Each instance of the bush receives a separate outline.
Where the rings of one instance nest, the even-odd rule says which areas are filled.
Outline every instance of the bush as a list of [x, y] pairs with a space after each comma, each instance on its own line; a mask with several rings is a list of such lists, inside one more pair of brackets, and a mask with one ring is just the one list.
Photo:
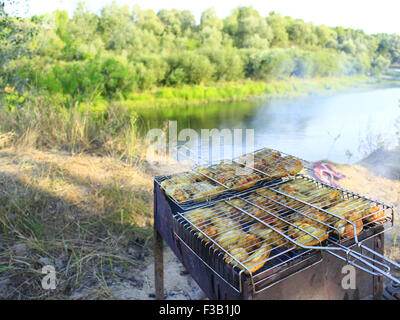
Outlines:
[[170, 86], [179, 86], [185, 84], [183, 83], [187, 83], [187, 75], [184, 69], [179, 67], [177, 68], [172, 70], [166, 79], [166, 84]]
[[314, 66], [314, 62], [312, 54], [309, 52], [303, 52], [299, 53], [295, 53], [293, 57], [293, 58], [295, 62], [295, 66], [293, 71], [293, 75], [297, 77], [305, 78], [310, 77], [313, 75]]
[[390, 64], [390, 60], [387, 59], [382, 56], [377, 56], [373, 61], [371, 64], [371, 70], [373, 74], [378, 75], [382, 74], [385, 71], [389, 68]]
[[186, 51], [178, 55], [170, 56], [168, 59], [168, 63], [170, 67], [170, 72], [166, 78], [166, 84], [171, 85], [179, 85], [184, 83], [189, 84], [199, 84], [211, 80], [214, 72], [214, 67], [210, 62], [207, 57], [193, 52]]
[[315, 66], [314, 64], [313, 76], [320, 77], [329, 77], [333, 76], [338, 75], [339, 71], [338, 59], [337, 59], [335, 55], [323, 52], [318, 52], [314, 54]]
[[130, 92], [137, 81], [137, 72], [132, 65], [122, 59], [112, 57], [103, 59], [96, 58], [82, 61], [64, 62], [58, 62], [51, 68], [42, 71], [35, 69], [27, 71], [30, 78], [35, 80], [35, 85], [39, 88], [55, 93], [61, 93], [71, 96], [76, 101], [92, 100], [97, 96], [101, 95], [107, 98], [112, 98], [121, 95], [125, 96]]
[[110, 97], [114, 97], [120, 95], [125, 95], [130, 92], [130, 88], [131, 89], [135, 82], [135, 73], [132, 65], [128, 63], [115, 58], [106, 58], [101, 65], [101, 72], [103, 76], [104, 80], [104, 92], [105, 96]]
[[234, 49], [230, 48], [222, 48], [210, 48], [203, 51], [208, 58], [214, 66], [215, 70], [215, 75], [216, 80], [221, 80], [230, 81], [239, 79], [243, 78], [244, 72], [244, 64], [242, 60], [240, 55]]
[[167, 61], [165, 61], [164, 57], [153, 55], [139, 58], [135, 62], [135, 66], [137, 77], [137, 81], [139, 89], [144, 90], [151, 89], [161, 85], [165, 79], [165, 77], [169, 67]]
[[277, 49], [273, 49], [271, 50], [265, 51], [252, 56], [250, 60], [249, 65], [247, 68], [251, 73], [251, 76], [258, 79], [264, 79], [266, 80], [274, 78], [281, 79], [290, 76], [293, 72], [295, 68], [295, 64], [291, 56], [289, 51], [285, 50]]
[[103, 92], [104, 88], [104, 78], [102, 73], [100, 64], [95, 60], [86, 60], [88, 61], [68, 62], [69, 63], [61, 62], [57, 63], [53, 68], [42, 73], [35, 71], [34, 80], [36, 77], [38, 86], [55, 93], [63, 93], [75, 97], [75, 99], [80, 101], [93, 97], [97, 94]]

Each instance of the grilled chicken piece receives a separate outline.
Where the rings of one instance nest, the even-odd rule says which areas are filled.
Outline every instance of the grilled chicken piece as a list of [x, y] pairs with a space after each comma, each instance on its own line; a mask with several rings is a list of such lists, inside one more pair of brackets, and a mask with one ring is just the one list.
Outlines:
[[[285, 238], [282, 236], [277, 232], [271, 228], [269, 228], [265, 226], [260, 223], [256, 223], [249, 228], [249, 233], [256, 236], [261, 239], [266, 240], [265, 242], [270, 245], [277, 246], [279, 246], [285, 243]], [[277, 227], [273, 227], [276, 229], [282, 232], [284, 232], [282, 230]]]
[[[327, 209], [328, 213], [321, 212], [321, 214], [313, 215], [313, 213], [309, 214], [316, 218], [320, 221], [331, 224], [337, 229], [336, 233], [341, 236], [346, 238], [351, 237], [355, 237], [354, 228], [352, 224], [347, 221], [353, 222], [356, 227], [356, 234], [359, 234], [363, 229], [362, 215], [361, 213], [366, 204], [366, 202], [362, 199], [352, 199], [350, 200], [343, 200], [337, 204]], [[344, 219], [337, 218], [337, 216], [343, 217]]]
[[232, 246], [236, 246], [239, 241], [240, 240], [246, 237], [246, 233], [240, 230], [234, 229], [235, 230], [231, 230], [224, 232], [215, 238], [215, 241], [223, 248], [227, 250], [228, 249], [229, 250]]
[[350, 238], [356, 236], [354, 235], [357, 234], [358, 235], [363, 229], [363, 223], [361, 219], [361, 218], [353, 220], [351, 220], [354, 224], [356, 228], [356, 233], [355, 232], [354, 231], [354, 226], [347, 221], [345, 220], [340, 220], [336, 222], [334, 226], [339, 231], [335, 233], [337, 233], [341, 236], [346, 238]]
[[288, 171], [285, 168], [281, 167], [272, 167], [270, 168], [263, 168], [265, 169], [261, 171], [265, 172], [268, 175], [270, 179], [274, 179], [284, 177], [288, 175]]
[[278, 189], [286, 194], [294, 196], [303, 201], [314, 204], [314, 205], [324, 207], [334, 204], [341, 200], [341, 194], [339, 190], [333, 190], [322, 188], [318, 188], [314, 185], [309, 183], [296, 182], [301, 180], [295, 180], [295, 181], [282, 185]]
[[177, 201], [181, 202], [189, 199], [190, 198], [190, 194], [189, 190], [191, 185], [182, 183], [183, 184], [177, 185], [172, 185], [166, 184], [163, 188], [166, 193]]
[[384, 222], [386, 219], [387, 218], [386, 213], [382, 210], [380, 210], [378, 206], [372, 206], [371, 208], [367, 209], [363, 212], [363, 218], [368, 222]]
[[337, 204], [329, 208], [329, 212], [345, 217], [350, 215], [353, 213], [358, 213], [362, 212], [369, 207], [369, 203], [365, 200], [361, 198], [356, 198], [358, 199], [344, 200], [343, 200]]
[[212, 222], [212, 218], [216, 215], [215, 211], [210, 208], [201, 208], [189, 212], [185, 214], [186, 219], [188, 220], [196, 226], [199, 227], [203, 226], [204, 224], [208, 224]]
[[263, 262], [269, 258], [271, 252], [271, 248], [267, 243], [263, 243], [260, 248], [253, 252], [247, 259], [243, 261], [243, 264], [249, 269], [251, 273], [255, 273], [258, 270], [263, 267], [264, 263]]
[[[204, 239], [205, 242], [210, 242], [210, 238], [214, 240], [216, 234], [217, 235], [218, 233], [218, 229], [215, 227], [211, 225], [208, 226], [203, 228], [199, 228], [203, 231], [202, 232], [204, 233], [199, 232], [197, 234], [200, 239]], [[207, 236], [207, 237], [203, 235], [203, 233], [206, 234]]]
[[283, 156], [277, 151], [270, 149], [265, 148], [253, 154], [250, 154], [240, 157], [238, 161], [240, 163], [244, 163], [255, 168], [256, 169], [261, 171], [268, 175], [270, 179], [284, 177], [288, 175], [295, 175], [300, 172], [303, 168], [303, 163], [295, 157], [289, 156]]
[[160, 186], [168, 195], [172, 197], [176, 200], [180, 202], [188, 200], [192, 200], [197, 201], [206, 199], [218, 192], [224, 191], [225, 189], [223, 186], [210, 183], [204, 176], [197, 174], [189, 172], [185, 172], [184, 174], [179, 174], [161, 182]]
[[201, 167], [196, 170], [202, 173], [207, 176], [217, 181], [221, 184], [228, 188], [233, 188], [237, 190], [242, 190], [250, 187], [258, 181], [263, 178], [263, 177], [255, 172], [251, 169], [245, 167], [228, 161], [224, 161], [219, 164], [215, 166], [211, 167]]
[[311, 224], [313, 224], [317, 221], [323, 222], [326, 223], [331, 223], [337, 220], [337, 218], [335, 218], [328, 214], [322, 211], [312, 207], [304, 207], [306, 208], [301, 208], [299, 211], [305, 215], [301, 217], [303, 218], [304, 222]]
[[[242, 218], [241, 218], [243, 222], [253, 222], [254, 220], [253, 216], [264, 221], [270, 221], [275, 220], [274, 215], [279, 217], [279, 212], [269, 207], [268, 200], [262, 197], [257, 195], [257, 193], [254, 193], [245, 199], [249, 201], [248, 203], [242, 199], [236, 199], [230, 200], [231, 204], [247, 212], [247, 213], [242, 212]], [[251, 214], [252, 216], [248, 215]]]
[[293, 223], [296, 226], [289, 226], [289, 236], [294, 239], [298, 243], [302, 244], [306, 246], [314, 246], [319, 244], [328, 238], [328, 233], [326, 229], [323, 225], [317, 224], [312, 225], [303, 221], [297, 221]]
[[248, 258], [249, 254], [245, 249], [240, 247], [236, 247], [228, 251], [235, 259], [231, 258], [229, 255], [225, 254], [225, 262], [232, 264], [235, 264]]
[[[251, 273], [255, 273], [258, 270], [264, 265], [263, 261], [265, 261], [270, 256], [271, 248], [268, 244], [264, 243], [258, 249], [253, 251], [250, 255], [248, 251], [241, 247], [237, 247], [228, 251], [235, 259], [232, 258], [226, 254], [225, 257], [225, 261], [228, 263], [235, 265], [235, 264], [239, 265], [238, 261], [247, 268]], [[245, 271], [247, 274], [248, 272], [246, 269]]]
[[238, 241], [237, 245], [245, 249], [249, 252], [251, 252], [259, 247], [259, 240], [256, 235], [246, 233], [246, 236], [242, 238]]
[[267, 188], [260, 188], [262, 189], [258, 189], [256, 192], [268, 198], [275, 200], [280, 200], [278, 199], [282, 197], [277, 193], [276, 192], [271, 190]]
[[219, 216], [212, 220], [213, 225], [219, 229], [220, 233], [234, 229], [240, 230], [241, 228], [241, 224], [237, 221], [235, 221], [227, 217], [223, 217]]
[[193, 185], [192, 184], [193, 189], [192, 196], [194, 198], [202, 197], [200, 198], [207, 198], [220, 191], [222, 191], [225, 189], [221, 186], [217, 185], [213, 185], [208, 182], [200, 182]]
[[289, 172], [289, 174], [294, 176], [295, 175], [299, 173], [303, 168], [303, 162], [291, 156], [286, 156], [283, 160], [285, 169]]

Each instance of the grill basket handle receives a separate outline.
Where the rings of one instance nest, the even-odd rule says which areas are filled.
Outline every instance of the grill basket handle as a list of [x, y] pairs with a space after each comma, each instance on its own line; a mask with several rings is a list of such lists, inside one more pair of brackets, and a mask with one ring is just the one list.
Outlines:
[[[394, 277], [390, 273], [391, 269], [389, 265], [393, 265], [397, 267], [399, 265], [395, 262], [386, 258], [373, 250], [362, 245], [359, 246], [365, 249], [384, 260], [387, 264], [379, 261], [356, 251], [342, 246], [338, 247], [333, 247], [326, 250], [327, 252], [336, 257], [355, 267], [368, 273], [375, 276], [383, 276], [389, 279], [398, 284], [400, 284], [400, 280]], [[345, 253], [345, 257], [344, 257], [334, 251], [342, 251]], [[359, 262], [369, 267], [368, 268], [361, 265]], [[352, 261], [350, 257], [354, 259]], [[380, 265], [381, 267], [376, 266]]]

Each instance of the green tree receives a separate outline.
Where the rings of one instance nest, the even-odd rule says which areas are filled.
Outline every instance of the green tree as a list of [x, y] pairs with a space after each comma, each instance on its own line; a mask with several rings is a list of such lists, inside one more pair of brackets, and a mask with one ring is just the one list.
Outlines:
[[223, 27], [223, 22], [218, 18], [214, 8], [209, 8], [202, 13], [200, 21], [200, 29], [208, 28], [215, 29], [219, 31], [221, 31]]
[[224, 29], [234, 40], [235, 45], [240, 48], [248, 48], [253, 47], [261, 49], [268, 48], [273, 36], [271, 28], [268, 25], [265, 19], [261, 17], [255, 9], [251, 7], [239, 7], [233, 11], [233, 12], [225, 21]]
[[288, 30], [289, 38], [292, 42], [299, 46], [303, 47], [308, 45], [311, 46], [316, 45], [318, 42], [318, 38], [316, 34], [313, 29], [313, 25], [309, 23], [305, 23], [304, 21], [299, 19], [300, 20], [295, 20], [292, 24], [288, 26]]
[[190, 35], [193, 31], [195, 27], [196, 23], [195, 17], [194, 16], [191, 12], [187, 10], [183, 10], [180, 15], [181, 25], [181, 29], [184, 35]]
[[347, 40], [343, 42], [343, 43], [340, 47], [341, 50], [348, 54], [354, 55], [356, 51], [356, 47], [353, 41], [351, 40]]
[[137, 77], [137, 82], [140, 89], [150, 89], [162, 85], [169, 68], [167, 61], [163, 57], [156, 54], [146, 55], [140, 58], [135, 61], [135, 65]]
[[[172, 84], [177, 80], [173, 80], [170, 78], [176, 79], [178, 78], [188, 84], [198, 84], [203, 83], [212, 79], [214, 71], [214, 67], [211, 63], [208, 58], [204, 56], [190, 51], [186, 51], [181, 53], [177, 55], [173, 55], [168, 58], [168, 62], [170, 67], [170, 70], [166, 77], [166, 84]], [[176, 82], [176, 84], [181, 84], [180, 82]]]
[[217, 16], [214, 8], [209, 8], [202, 13], [200, 21], [199, 30], [199, 36], [201, 41], [203, 45], [207, 46], [216, 47], [220, 46], [223, 38], [222, 30], [223, 24], [221, 20]]
[[257, 79], [263, 79], [267, 80], [274, 79], [281, 79], [292, 75], [295, 69], [295, 63], [291, 56], [290, 51], [282, 49], [270, 49], [272, 50], [265, 51], [251, 55], [248, 65], [246, 66], [247, 74], [251, 77]]
[[8, 85], [15, 87], [22, 92], [25, 88], [26, 82], [21, 75], [20, 69], [21, 67], [18, 62], [26, 57], [31, 57], [33, 53], [29, 45], [29, 43], [38, 31], [34, 24], [26, 19], [11, 17], [7, 14], [4, 8], [4, 1], [0, 0], [0, 89], [2, 89]]
[[378, 75], [384, 72], [390, 63], [400, 63], [400, 36], [387, 34], [369, 35], [360, 30], [338, 27], [332, 28], [322, 25], [315, 25], [271, 12], [267, 17], [262, 17], [253, 7], [238, 7], [222, 21], [212, 7], [202, 13], [200, 22], [197, 26], [193, 14], [187, 10], [160, 10], [157, 14], [152, 10], [143, 10], [139, 7], [119, 6], [115, 1], [103, 8], [99, 14], [92, 13], [85, 6], [84, 2], [79, 2], [71, 18], [65, 10], [25, 19], [8, 16], [1, 5], [0, 18], [0, 85], [22, 88], [27, 84], [38, 90], [65, 94], [76, 100], [88, 99], [99, 94], [109, 98], [125, 95], [134, 90], [146, 90], [165, 85], [172, 86], [205, 84], [217, 81], [232, 81], [246, 78], [265, 79], [279, 79], [289, 77], [325, 77], [339, 75], [365, 74], [371, 72]]
[[270, 27], [272, 30], [273, 37], [271, 41], [271, 46], [278, 47], [286, 47], [288, 44], [289, 37], [286, 28], [287, 21], [278, 14], [271, 12], [267, 18], [267, 22]]
[[104, 60], [101, 66], [101, 72], [104, 78], [104, 92], [107, 97], [114, 97], [120, 95], [125, 95], [129, 93], [132, 88], [134, 84], [136, 79], [134, 70], [131, 64], [122, 58], [112, 57]]
[[237, 80], [243, 78], [244, 74], [244, 63], [237, 49], [233, 48], [222, 47], [216, 48], [212, 47], [206, 49], [201, 52], [206, 55], [211, 62], [214, 66], [215, 71], [214, 75], [216, 80], [230, 81]]
[[168, 10], [166, 9], [161, 9], [157, 14], [160, 20], [163, 24], [165, 32], [170, 33], [176, 36], [180, 36], [182, 33], [182, 26], [181, 13], [179, 10], [175, 9]]
[[315, 30], [318, 40], [318, 44], [320, 47], [324, 47], [333, 48], [337, 47], [337, 35], [335, 31], [331, 28], [328, 27], [324, 25], [319, 25], [321, 26], [316, 26]]
[[56, 10], [54, 14], [55, 21], [56, 27], [55, 31], [58, 36], [65, 42], [69, 41], [68, 28], [69, 19], [68, 14], [65, 10]]
[[135, 6], [133, 10], [133, 14], [135, 23], [141, 30], [146, 30], [153, 33], [158, 36], [162, 34], [164, 31], [164, 26], [162, 22], [156, 14], [152, 9], [145, 10], [141, 10], [139, 6]]
[[373, 61], [371, 64], [371, 70], [373, 74], [378, 75], [382, 74], [383, 72], [387, 70], [390, 65], [390, 60], [382, 56], [377, 56]]
[[133, 22], [133, 15], [131, 14], [129, 6], [125, 5], [120, 7], [114, 2], [110, 5], [106, 6], [102, 9], [98, 27], [105, 45], [106, 49], [113, 50], [120, 52], [128, 47], [134, 40], [137, 29], [136, 25]]

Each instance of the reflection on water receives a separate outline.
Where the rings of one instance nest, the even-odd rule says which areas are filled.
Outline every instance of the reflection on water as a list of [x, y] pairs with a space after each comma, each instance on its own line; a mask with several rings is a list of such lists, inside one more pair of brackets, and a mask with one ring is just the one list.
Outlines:
[[379, 140], [383, 140], [387, 146], [393, 146], [397, 143], [395, 122], [400, 116], [399, 102], [400, 98], [400, 88], [388, 88], [362, 92], [346, 93], [328, 96], [314, 96], [291, 99], [278, 98], [262, 102], [238, 102], [222, 103], [205, 106], [199, 106], [141, 110], [139, 114], [142, 121], [143, 128], [162, 128], [167, 120], [176, 120], [178, 124], [178, 131], [187, 128], [192, 128], [198, 132], [202, 129], [213, 129], [233, 128], [254, 129], [256, 149], [267, 146], [295, 155], [310, 161], [316, 161], [322, 159], [328, 159], [338, 162], [355, 162], [361, 159], [364, 153]]

